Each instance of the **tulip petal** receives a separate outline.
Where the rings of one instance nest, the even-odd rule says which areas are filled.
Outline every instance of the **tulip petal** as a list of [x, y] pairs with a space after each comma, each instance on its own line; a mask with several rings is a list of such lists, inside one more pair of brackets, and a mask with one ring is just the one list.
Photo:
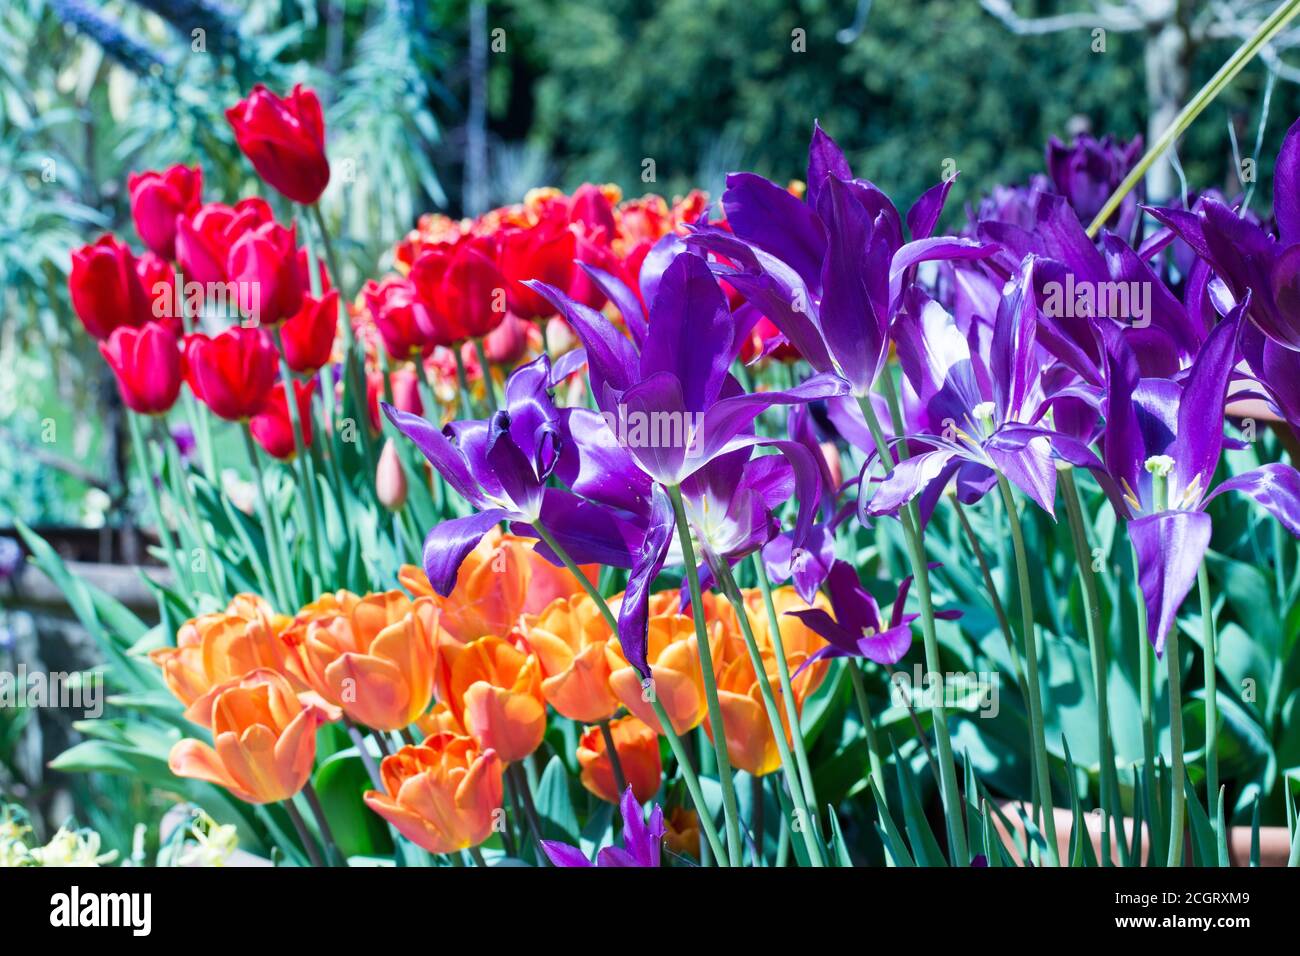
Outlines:
[[1139, 583], [1144, 596], [1148, 617], [1148, 634], [1157, 656], [1162, 656], [1168, 631], [1174, 624], [1178, 608], [1189, 591], [1210, 541], [1211, 523], [1209, 516], [1201, 512], [1172, 511], [1149, 515], [1129, 522], [1129, 535], [1136, 551], [1139, 570]]
[[439, 595], [446, 598], [452, 593], [460, 566], [486, 533], [503, 520], [508, 520], [513, 514], [505, 509], [495, 508], [462, 518], [451, 519], [434, 526], [426, 537], [423, 549], [423, 565], [430, 584]]

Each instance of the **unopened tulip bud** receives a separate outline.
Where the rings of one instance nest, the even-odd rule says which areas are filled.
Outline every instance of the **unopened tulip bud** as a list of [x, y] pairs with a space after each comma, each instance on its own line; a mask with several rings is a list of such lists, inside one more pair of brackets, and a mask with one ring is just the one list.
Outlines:
[[383, 447], [377, 467], [376, 480], [376, 490], [377, 498], [383, 506], [393, 511], [400, 510], [406, 502], [408, 488], [406, 476], [394, 441], [390, 437]]
[[548, 353], [553, 356], [558, 356], [566, 353], [576, 347], [578, 341], [571, 327], [562, 319], [558, 317], [553, 317], [547, 320], [545, 328], [545, 340]]
[[841, 460], [838, 448], [834, 442], [826, 441], [820, 443], [820, 449], [826, 461], [830, 475], [835, 487], [839, 488], [843, 481]]

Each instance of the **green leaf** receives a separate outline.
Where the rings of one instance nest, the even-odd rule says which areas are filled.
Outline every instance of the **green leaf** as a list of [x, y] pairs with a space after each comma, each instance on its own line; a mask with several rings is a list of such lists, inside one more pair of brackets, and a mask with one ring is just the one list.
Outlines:
[[581, 831], [581, 826], [572, 802], [569, 787], [571, 779], [565, 768], [562, 760], [557, 756], [552, 756], [545, 769], [539, 782], [535, 799], [538, 812], [542, 819], [543, 839], [557, 840], [577, 845]]

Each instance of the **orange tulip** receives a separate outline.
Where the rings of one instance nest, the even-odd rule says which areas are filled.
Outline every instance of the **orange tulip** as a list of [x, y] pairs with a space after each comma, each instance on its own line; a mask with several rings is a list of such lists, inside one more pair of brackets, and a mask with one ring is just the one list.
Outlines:
[[415, 721], [416, 726], [424, 737], [434, 736], [441, 733], [450, 733], [460, 736], [468, 736], [457, 718], [447, 703], [439, 701], [427, 712]]
[[244, 802], [259, 804], [287, 800], [300, 791], [310, 777], [316, 752], [316, 729], [330, 718], [325, 709], [300, 700], [286, 678], [271, 669], [260, 668], [214, 689], [211, 723], [215, 747], [194, 739], [182, 739], [172, 749], [168, 760], [171, 771], [178, 776], [208, 781], [223, 787]]
[[[707, 713], [707, 707], [697, 639], [692, 618], [677, 614], [667, 613], [649, 618], [647, 658], [650, 664], [653, 686], [646, 686], [640, 675], [626, 660], [617, 641], [610, 641], [607, 647], [607, 658], [611, 671], [609, 679], [611, 688], [618, 699], [630, 712], [657, 732], [663, 731], [651, 702], [651, 691], [662, 705], [677, 733], [684, 734], [699, 725]], [[716, 658], [722, 643], [722, 623], [714, 621], [709, 628], [710, 648]]]
[[[581, 591], [581, 585], [566, 569], [557, 568], [534, 551], [534, 539], [505, 534], [495, 529], [485, 536], [460, 567], [454, 589], [447, 598], [435, 595], [422, 569], [412, 565], [402, 566], [398, 580], [415, 596], [432, 596], [443, 609], [442, 626], [453, 637], [463, 643], [485, 636], [505, 637], [518, 625], [521, 614], [542, 612], [557, 597], [569, 597]], [[593, 565], [582, 569], [593, 581], [600, 570]]]
[[399, 730], [415, 722], [428, 708], [433, 696], [436, 666], [439, 612], [431, 599], [425, 597], [412, 602], [402, 591], [396, 590], [359, 597], [346, 591], [324, 596], [303, 609], [283, 636], [290, 648], [289, 671], [328, 702], [337, 706], [356, 722], [381, 730]]
[[[644, 803], [650, 800], [658, 790], [662, 773], [662, 765], [657, 733], [636, 717], [626, 717], [610, 723], [610, 730], [625, 778], [638, 802]], [[578, 742], [577, 757], [581, 770], [580, 778], [584, 787], [602, 800], [616, 804], [621, 796], [603, 735], [599, 727], [588, 727]]]
[[695, 812], [678, 805], [670, 811], [665, 820], [665, 844], [668, 849], [682, 855], [687, 855], [698, 859], [700, 855], [700, 839], [699, 818]]
[[[756, 776], [764, 775], [780, 768], [780, 755], [762, 696], [762, 691], [734, 611], [727, 602], [719, 602], [714, 610], [723, 624], [725, 639], [714, 661], [728, 754], [734, 765]], [[778, 675], [777, 662], [761, 591], [751, 590], [743, 593], [746, 614], [760, 650], [765, 678], [772, 690], [787, 741], [792, 740]], [[809, 606], [788, 587], [773, 592], [787, 665], [792, 672], [813, 652], [825, 642], [794, 618], [782, 618], [785, 610]], [[807, 669], [793, 685], [796, 713], [800, 713], [804, 701], [820, 684], [826, 673], [826, 662], [820, 662]], [[816, 605], [829, 607], [819, 594]], [[706, 720], [706, 728], [712, 738], [713, 731]]]
[[519, 760], [536, 750], [543, 738], [546, 721], [545, 706], [540, 687], [540, 669], [537, 658], [506, 640], [488, 636], [461, 646], [444, 639], [440, 649], [448, 658], [449, 683], [445, 700], [456, 719], [483, 748], [494, 750], [506, 764]]
[[433, 853], [451, 853], [481, 844], [491, 836], [503, 793], [503, 763], [493, 749], [479, 751], [473, 739], [444, 732], [427, 738], [421, 746], [406, 746], [382, 761], [381, 775], [387, 792], [368, 791], [363, 795], [366, 805], [416, 844]]
[[619, 701], [609, 686], [610, 666], [605, 652], [611, 631], [593, 602], [586, 594], [568, 598], [557, 598], [539, 615], [525, 615], [522, 631], [527, 644], [539, 660], [543, 677], [541, 686], [544, 697], [561, 715], [580, 722], [595, 723], [609, 718], [619, 709]]
[[213, 689], [256, 668], [266, 668], [284, 672], [287, 654], [278, 636], [289, 620], [272, 612], [268, 604], [257, 595], [241, 594], [235, 597], [224, 611], [202, 615], [183, 624], [177, 633], [177, 646], [153, 649], [148, 656], [160, 667], [164, 681], [172, 692], [187, 708], [186, 717], [194, 722], [206, 725]]

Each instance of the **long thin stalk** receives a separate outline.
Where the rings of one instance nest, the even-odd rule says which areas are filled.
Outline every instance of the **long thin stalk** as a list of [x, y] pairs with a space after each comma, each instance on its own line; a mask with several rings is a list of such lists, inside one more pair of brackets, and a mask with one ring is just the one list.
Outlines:
[[[365, 416], [366, 393], [357, 356], [356, 337], [346, 303], [347, 297], [341, 294], [339, 298], [339, 309], [340, 323], [344, 330], [345, 347], [344, 368], [345, 393], [350, 394], [355, 405], [361, 409], [360, 418]], [[328, 269], [334, 285], [342, 289], [342, 274], [319, 203], [308, 207], [318, 229]], [[368, 428], [363, 424], [357, 427], [364, 456], [372, 471], [376, 463], [375, 453]]]
[[1184, 765], [1181, 679], [1178, 640], [1178, 625], [1170, 627], [1165, 649], [1169, 678], [1171, 761], [1171, 785], [1170, 838], [1167, 863], [1168, 867], [1180, 867], [1182, 862], [1184, 815]]
[[342, 866], [346, 865], [333, 834], [323, 807], [312, 784], [308, 781], [305, 785], [302, 792], [316, 821], [327, 856], [332, 865]]
[[[735, 612], [757, 681], [771, 730], [776, 744], [787, 786], [803, 824], [800, 828], [811, 863], [814, 867], [823, 867], [825, 863], [813, 823], [813, 818], [802, 787], [786, 735], [781, 716], [744, 603], [743, 597], [728, 565], [724, 562], [718, 562], [719, 584]], [[797, 734], [797, 722], [792, 729]]]
[[[652, 691], [650, 702], [676, 761], [697, 812], [701, 828], [711, 851], [720, 866], [730, 865], [720, 836], [703, 795], [703, 791], [688, 752], [662, 704]], [[533, 525], [538, 534], [574, 577], [596, 606], [613, 634], [618, 634], [618, 622], [603, 595], [550, 532], [540, 522]]]
[[250, 430], [245, 426], [242, 430], [248, 460], [253, 470], [257, 487], [256, 505], [261, 523], [268, 540], [268, 562], [277, 592], [277, 599], [282, 609], [295, 610], [299, 605], [289, 574], [284, 557], [285, 552], [278, 513], [274, 512], [267, 495], [264, 471]]
[[479, 337], [473, 340], [477, 360], [478, 360], [484, 384], [485, 394], [485, 400], [490, 410], [494, 411], [498, 408], [500, 403], [496, 383], [491, 374], [491, 370], [486, 353], [483, 338]]
[[1027, 683], [1029, 692], [1030, 724], [1034, 772], [1042, 814], [1042, 823], [1048, 859], [1052, 866], [1059, 866], [1059, 860], [1049, 768], [1046, 747], [1029, 569], [1022, 527], [1011, 487], [1005, 477], [999, 471], [998, 484], [1005, 504], [1012, 535], [1013, 551], [1018, 574]]
[[761, 593], [763, 598], [776, 659], [777, 669], [787, 719], [791, 728], [793, 751], [806, 801], [813, 809], [818, 806], [813, 783], [813, 779], [793, 690], [789, 667], [781, 635], [778, 616], [772, 594], [772, 588], [761, 553], [755, 552], [752, 559]]
[[964, 508], [955, 496], [952, 501], [963, 532], [977, 560], [989, 599], [1003, 635], [1016, 679], [1022, 691], [1026, 691], [1022, 662], [1009, 619], [998, 592], [989, 564]]
[[[939, 761], [945, 819], [951, 857], [954, 865], [964, 867], [970, 863], [951, 742], [943, 704], [943, 694], [936, 694], [931, 705], [931, 716]], [[921, 537], [911, 510], [904, 508], [900, 514], [915, 586], [920, 605], [927, 672], [942, 675], [928, 569]], [[883, 463], [891, 470], [895, 464], [895, 459], [868, 396], [861, 396], [859, 403]], [[893, 391], [892, 379], [887, 374], [880, 377], [889, 391]]]
[[1106, 637], [1101, 628], [1101, 611], [1082, 505], [1071, 467], [1059, 470], [1076, 559], [1081, 576], [1086, 628], [1094, 679], [1097, 707], [1097, 742], [1100, 768], [1099, 789], [1103, 813], [1102, 826], [1103, 866], [1112, 864], [1110, 832], [1118, 809], [1112, 801], [1116, 789], [1114, 759], [1109, 724], [1108, 697], [1108, 670]]
[[[182, 589], [192, 589], [192, 584], [187, 575], [183, 574], [170, 528], [168, 527], [153, 472], [148, 463], [148, 450], [140, 424], [139, 417], [136, 413], [127, 412], [133, 450], [140, 475], [145, 484], [148, 497], [158, 529], [160, 544], [165, 553], [165, 560], [173, 575], [177, 588]], [[190, 600], [194, 599], [192, 593], [185, 596]]]
[[312, 866], [320, 868], [325, 866], [318, 847], [300, 814], [291, 799], [281, 802], [284, 807], [305, 850]]
[[293, 373], [284, 355], [282, 329], [277, 325], [274, 329], [275, 344], [280, 354], [280, 369], [286, 404], [294, 440], [298, 478], [303, 490], [303, 508], [307, 516], [307, 528], [311, 537], [311, 546], [303, 550], [311, 556], [316, 568], [318, 577], [324, 584], [325, 563], [321, 555], [322, 540], [310, 457], [307, 453], [303, 425], [300, 419]]
[[861, 670], [856, 660], [848, 659], [846, 663], [860, 717], [863, 724], [868, 753], [870, 775], [869, 784], [873, 780], [878, 785], [883, 796], [885, 783], [882, 758]]
[[1217, 636], [1213, 610], [1213, 605], [1206, 565], [1202, 561], [1197, 576], [1202, 619], [1205, 704], [1205, 749], [1208, 816], [1215, 834], [1220, 857], [1220, 865], [1227, 865], [1227, 834], [1221, 825], [1218, 811], [1219, 793], [1219, 772], [1217, 756], [1218, 717], [1217, 704]]
[[[1288, 0], [1278, 7], [1237, 50], [1183, 108], [1168, 127], [1133, 168], [1102, 207], [1086, 230], [1090, 237], [1095, 236], [1118, 207], [1126, 195], [1141, 182], [1150, 166], [1165, 152], [1257, 53], [1271, 41], [1300, 11], [1300, 0]], [[1176, 781], [1175, 789], [1181, 788], [1181, 782]]]
[[689, 524], [679, 487], [672, 486], [667, 489], [673, 506], [691, 599], [693, 617], [698, 645], [712, 744], [723, 794], [724, 821], [727, 832], [727, 847], [732, 867], [742, 865], [743, 846], [741, 840], [739, 822], [740, 818], [726, 741], [725, 726], [719, 699], [710, 644], [704, 615], [703, 598]]
[[599, 726], [610, 762], [617, 789], [620, 796], [627, 790], [628, 782], [616, 746], [609, 720], [605, 719], [599, 722]]

